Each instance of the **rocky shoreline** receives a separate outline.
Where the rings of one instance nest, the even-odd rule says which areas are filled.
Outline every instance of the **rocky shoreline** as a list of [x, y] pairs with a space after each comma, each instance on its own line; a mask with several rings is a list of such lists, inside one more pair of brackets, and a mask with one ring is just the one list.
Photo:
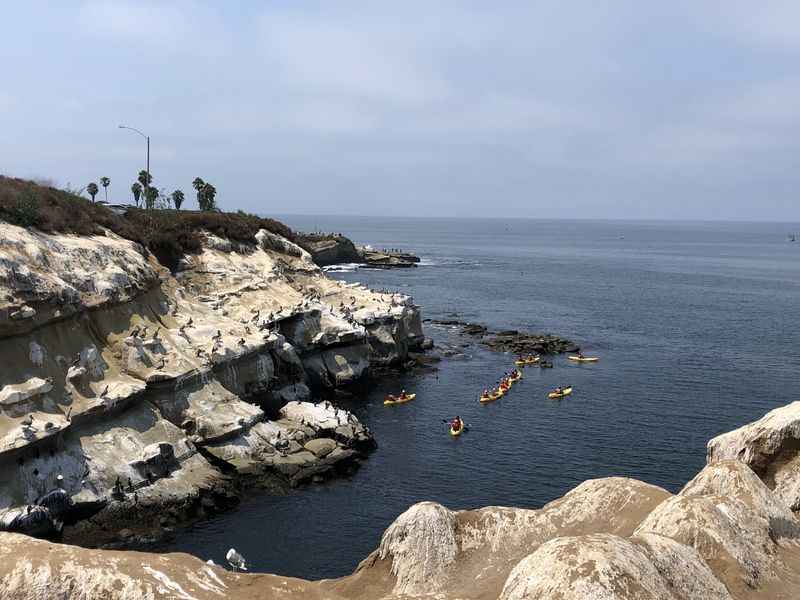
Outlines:
[[184, 554], [155, 554], [84, 549], [0, 531], [0, 582], [6, 599], [35, 600], [63, 597], [126, 599], [163, 597], [202, 600], [237, 598], [272, 600], [288, 598], [350, 600], [417, 598], [527, 600], [584, 600], [591, 597], [606, 600], [760, 600], [797, 597], [800, 593], [800, 523], [794, 511], [800, 503], [800, 401], [772, 411], [760, 420], [709, 440], [707, 466], [674, 495], [659, 487], [628, 478], [609, 477], [587, 481], [540, 509], [499, 507], [454, 511], [430, 501], [413, 505], [387, 528], [378, 546], [351, 575], [334, 580], [308, 581], [275, 575], [235, 573]]
[[456, 319], [425, 319], [424, 322], [436, 325], [454, 328], [463, 335], [475, 340], [488, 349], [499, 352], [507, 352], [516, 355], [532, 354], [549, 355], [580, 351], [580, 347], [571, 341], [554, 335], [523, 332], [512, 330], [491, 331], [483, 324], [472, 323]]
[[261, 229], [250, 243], [234, 242], [205, 232], [200, 252], [185, 256], [171, 272], [142, 247], [107, 230], [104, 235], [81, 236], [43, 233], [0, 223], [0, 357], [6, 366], [0, 373], [0, 529], [53, 537], [87, 545], [116, 544], [157, 538], [162, 532], [233, 506], [248, 487], [277, 488], [320, 480], [355, 468], [375, 444], [368, 429], [352, 415], [325, 400], [363, 380], [372, 370], [404, 367], [423, 344], [420, 310], [410, 298], [328, 279], [306, 251], [280, 235]]
[[419, 257], [411, 253], [397, 250], [379, 250], [366, 246], [358, 247], [348, 238], [340, 234], [318, 234], [307, 233], [298, 235], [297, 241], [311, 256], [312, 260], [320, 267], [326, 267], [344, 264], [360, 264], [370, 268], [386, 269], [391, 268], [415, 268], [420, 261]]

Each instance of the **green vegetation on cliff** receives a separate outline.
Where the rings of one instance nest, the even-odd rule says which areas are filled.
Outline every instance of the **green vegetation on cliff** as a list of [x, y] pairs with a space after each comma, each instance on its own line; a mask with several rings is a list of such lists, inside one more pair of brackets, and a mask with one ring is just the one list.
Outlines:
[[295, 237], [291, 229], [278, 221], [241, 212], [236, 213], [130, 209], [123, 215], [118, 214], [101, 204], [97, 204], [72, 193], [22, 179], [0, 176], [0, 220], [16, 225], [34, 228], [46, 233], [65, 233], [81, 235], [103, 235], [105, 228], [124, 238], [140, 243], [151, 251], [166, 266], [174, 270], [181, 255], [199, 252], [201, 248], [200, 232], [205, 231], [241, 243], [254, 243], [254, 237], [259, 229], [265, 229], [291, 240]]

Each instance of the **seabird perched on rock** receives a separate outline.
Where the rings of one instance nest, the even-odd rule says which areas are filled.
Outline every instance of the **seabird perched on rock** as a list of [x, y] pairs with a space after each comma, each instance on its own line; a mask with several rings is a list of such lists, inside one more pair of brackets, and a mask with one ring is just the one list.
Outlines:
[[212, 339], [217, 340], [222, 338], [222, 335], [220, 330], [218, 329], [216, 334], [213, 337], [212, 335]]
[[245, 326], [245, 331], [247, 335], [250, 335], [251, 333], [250, 327], [249, 326]]
[[189, 321], [186, 324], [187, 327], [189, 327], [193, 326], [193, 319], [190, 317]]
[[166, 361], [165, 357], [162, 356], [162, 357], [158, 364], [155, 365], [155, 368], [161, 370], [159, 369], [163, 369], [165, 367]]
[[240, 338], [238, 342], [237, 342], [239, 346], [243, 346], [246, 344], [246, 340], [244, 338]]
[[234, 548], [230, 548], [226, 555], [226, 559], [229, 564], [233, 567], [234, 571], [241, 570], [246, 571], [247, 569], [246, 562], [243, 556], [237, 552]]
[[196, 352], [196, 357], [199, 357], [205, 354], [205, 352], [202, 348], [198, 348]]

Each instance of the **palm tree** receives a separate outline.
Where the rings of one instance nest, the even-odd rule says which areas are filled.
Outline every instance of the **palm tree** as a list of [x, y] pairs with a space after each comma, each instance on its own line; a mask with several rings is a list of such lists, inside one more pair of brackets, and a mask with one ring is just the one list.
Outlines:
[[216, 193], [216, 189], [211, 183], [206, 183], [203, 188], [203, 195], [205, 207], [204, 206], [203, 210], [212, 211], [216, 208], [215, 199]]
[[184, 200], [184, 193], [180, 190], [175, 190], [171, 195], [172, 200], [176, 210], [180, 210], [182, 204]]
[[134, 182], [131, 187], [131, 190], [134, 197], [137, 208], [139, 207], [139, 200], [143, 190], [142, 185], [138, 182]]
[[107, 189], [111, 182], [110, 178], [106, 177], [100, 177], [100, 182], [103, 188], [104, 188], [105, 198], [106, 204], [108, 200], [107, 192]]
[[148, 209], [153, 209], [157, 200], [159, 196], [159, 192], [156, 188], [152, 187], [147, 187], [144, 192], [146, 207]]
[[193, 180], [192, 185], [197, 192], [197, 199], [198, 205], [202, 210], [202, 193], [205, 183], [200, 177], [197, 177]]
[[151, 185], [152, 181], [152, 175], [145, 170], [141, 170], [138, 175], [137, 181], [141, 184], [143, 190], [147, 188]]
[[99, 189], [96, 183], [92, 182], [88, 184], [86, 189], [92, 198], [92, 202], [96, 201], [95, 200], [95, 197], [99, 190]]

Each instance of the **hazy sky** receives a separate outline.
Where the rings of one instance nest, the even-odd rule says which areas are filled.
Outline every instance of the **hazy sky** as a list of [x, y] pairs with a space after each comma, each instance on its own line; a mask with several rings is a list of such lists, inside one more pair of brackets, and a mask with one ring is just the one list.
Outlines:
[[190, 182], [197, 175], [216, 184], [221, 207], [268, 213], [295, 213], [623, 218], [698, 218], [800, 220], [800, 1], [674, 0], [667, 2], [623, 1], [377, 1], [151, 2], [146, 0], [66, 2], [5, 2], [0, 27], [0, 172], [23, 177], [44, 177], [75, 186], [109, 175], [113, 201], [129, 201], [130, 186], [144, 162], [144, 140], [116, 126], [125, 122], [152, 135], [151, 170], [159, 187], [183, 189], [195, 204]]

